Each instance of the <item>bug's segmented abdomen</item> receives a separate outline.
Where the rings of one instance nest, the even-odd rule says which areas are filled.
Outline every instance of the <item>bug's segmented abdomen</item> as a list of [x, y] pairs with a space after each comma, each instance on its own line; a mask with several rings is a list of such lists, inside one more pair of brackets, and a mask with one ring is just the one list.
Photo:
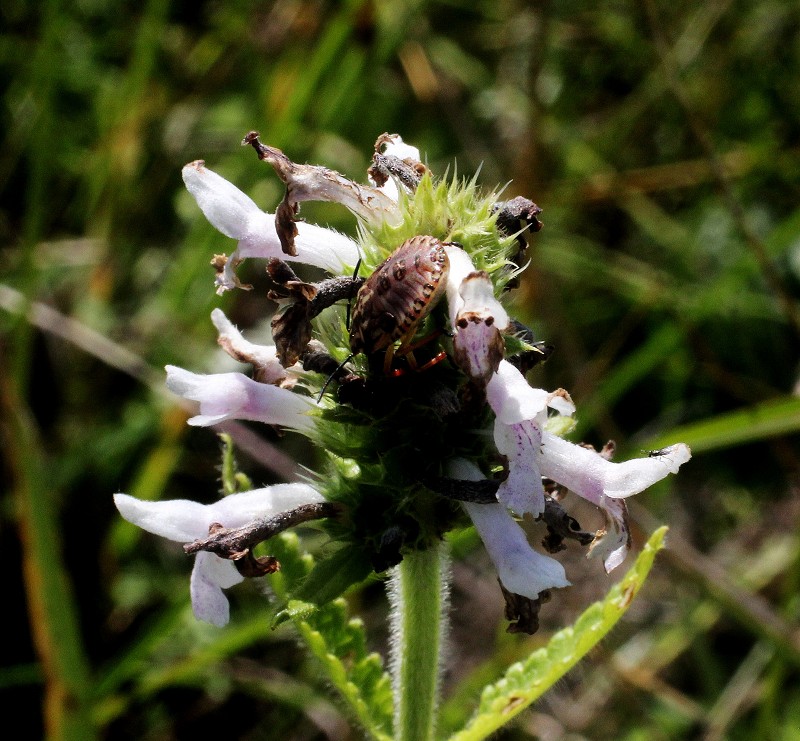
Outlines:
[[429, 314], [444, 293], [449, 262], [444, 245], [436, 238], [424, 235], [411, 238], [398, 247], [375, 271], [359, 290], [353, 311], [350, 333], [350, 346], [354, 353], [362, 352], [370, 354], [386, 348], [396, 340], [412, 332], [420, 321]]

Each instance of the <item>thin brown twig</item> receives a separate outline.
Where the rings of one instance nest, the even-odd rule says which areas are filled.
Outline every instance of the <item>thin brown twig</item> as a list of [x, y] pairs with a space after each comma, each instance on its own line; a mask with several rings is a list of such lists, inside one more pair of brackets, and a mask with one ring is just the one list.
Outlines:
[[[22, 293], [6, 284], [0, 284], [0, 308], [12, 314], [24, 315], [30, 324], [81, 349], [89, 355], [137, 380], [152, 392], [192, 413], [196, 408], [196, 404], [176, 396], [165, 388], [163, 372], [151, 366], [142, 357], [74, 318], [66, 315], [42, 302], [28, 300]], [[294, 460], [268, 441], [262, 438], [241, 423], [232, 419], [215, 425], [213, 429], [230, 434], [238, 448], [264, 467], [285, 480], [296, 480], [301, 469]]]
[[336, 517], [341, 511], [340, 505], [330, 502], [315, 502], [302, 505], [268, 518], [259, 519], [238, 528], [225, 528], [213, 524], [207, 538], [199, 539], [184, 545], [184, 551], [188, 554], [196, 553], [200, 551], [209, 551], [221, 557], [236, 560], [250, 552], [254, 546], [271, 538], [287, 529], [312, 520]]

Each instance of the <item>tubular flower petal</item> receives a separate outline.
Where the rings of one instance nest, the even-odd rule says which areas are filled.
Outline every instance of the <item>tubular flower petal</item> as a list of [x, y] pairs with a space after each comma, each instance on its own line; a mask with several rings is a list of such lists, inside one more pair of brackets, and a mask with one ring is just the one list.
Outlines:
[[477, 271], [475, 265], [465, 250], [454, 246], [446, 246], [445, 250], [449, 261], [449, 269], [447, 277], [446, 292], [450, 325], [455, 329], [457, 316], [464, 306], [464, 298], [460, 292], [463, 283], [467, 276]]
[[232, 184], [205, 166], [201, 160], [185, 165], [182, 172], [185, 185], [211, 224], [226, 236], [238, 240], [237, 248], [227, 261], [224, 270], [217, 279], [220, 292], [239, 285], [233, 272], [241, 260], [248, 258], [277, 258], [296, 261], [319, 267], [332, 272], [341, 272], [358, 261], [358, 246], [353, 240], [332, 230], [301, 222], [296, 225], [298, 232], [294, 242], [298, 250], [297, 257], [283, 253], [275, 225], [275, 215], [263, 212], [249, 197]]
[[535, 600], [541, 592], [551, 588], [569, 587], [564, 568], [559, 562], [532, 549], [525, 536], [524, 532], [501, 504], [478, 504], [464, 503], [464, 507], [472, 520], [498, 573], [500, 580], [508, 591]]
[[189, 419], [188, 423], [195, 426], [210, 426], [227, 419], [252, 420], [303, 431], [313, 430], [313, 422], [306, 414], [314, 405], [312, 400], [288, 390], [255, 381], [239, 373], [226, 373], [206, 375], [196, 374], [175, 366], [167, 366], [167, 386], [175, 394], [200, 403], [200, 414]]
[[629, 531], [627, 507], [624, 499], [616, 499], [606, 498], [601, 508], [606, 520], [606, 526], [604, 530], [598, 533], [590, 548], [589, 556], [602, 558], [606, 573], [609, 573], [623, 562], [630, 547], [631, 540]]
[[182, 176], [187, 189], [194, 198], [206, 217], [213, 226], [227, 237], [239, 240], [245, 239], [249, 236], [261, 233], [268, 236], [269, 230], [265, 228], [269, 220], [267, 215], [245, 194], [234, 185], [215, 172], [205, 167], [204, 161], [196, 161], [186, 165], [182, 171]]
[[503, 360], [487, 385], [487, 401], [500, 422], [507, 424], [515, 424], [528, 420], [532, 420], [547, 409], [552, 394], [542, 389], [537, 389], [530, 387], [521, 372], [507, 361]]
[[[310, 484], [292, 483], [272, 486], [231, 495], [208, 506], [187, 500], [145, 501], [120, 493], [114, 495], [114, 502], [123, 518], [147, 531], [174, 541], [183, 543], [207, 536], [211, 525], [217, 522], [227, 528], [240, 527], [256, 519], [270, 517], [304, 504], [323, 501], [322, 497]], [[199, 619], [221, 627], [229, 621], [229, 604], [222, 591], [244, 580], [232, 562], [208, 552], [200, 552], [196, 558], [191, 578], [190, 590], [194, 615]]]
[[508, 458], [508, 476], [500, 485], [497, 492], [497, 500], [520, 517], [529, 512], [535, 519], [545, 510], [544, 489], [538, 463], [541, 453], [542, 432], [536, 423], [531, 420], [512, 425], [506, 425], [499, 421], [495, 422], [494, 439], [498, 452]]
[[402, 138], [398, 133], [385, 137], [383, 145], [383, 153], [387, 155], [391, 155], [405, 161], [420, 162], [420, 152], [418, 148], [404, 142]]
[[487, 388], [487, 398], [496, 416], [494, 428], [494, 439], [497, 451], [507, 459], [508, 476], [500, 485], [497, 492], [497, 500], [520, 516], [528, 513], [537, 518], [544, 510], [545, 503], [540, 462], [542, 455], [542, 434], [541, 423], [546, 421], [545, 411], [551, 407], [559, 414], [569, 417], [575, 410], [569, 397], [558, 392], [552, 393], [530, 387], [517, 369], [506, 361], [502, 361]]
[[599, 532], [589, 554], [602, 557], [606, 571], [610, 572], [624, 560], [630, 545], [626, 508], [623, 499], [638, 493], [664, 478], [671, 473], [677, 473], [680, 466], [692, 457], [687, 445], [678, 444], [659, 452], [658, 456], [635, 459], [614, 464], [592, 449], [571, 443], [545, 431], [542, 437], [541, 473], [599, 507], [603, 512], [607, 522], [606, 529]]
[[149, 532], [174, 541], [184, 542], [201, 537], [207, 533], [209, 525], [215, 521], [208, 516], [208, 506], [190, 500], [150, 501], [140, 500], [122, 493], [114, 494], [115, 505], [126, 520]]
[[593, 450], [564, 440], [545, 431], [542, 438], [541, 473], [545, 476], [554, 480], [592, 503], [601, 507], [605, 497], [624, 498], [637, 494], [672, 473], [676, 473], [681, 465], [692, 457], [689, 448], [681, 443], [665, 449], [658, 456], [635, 459], [619, 463], [609, 461]]
[[[557, 561], [534, 550], [529, 544], [523, 530], [502, 504], [474, 504], [464, 502], [463, 506], [472, 520], [498, 573], [500, 581], [509, 592], [534, 600], [541, 592], [552, 588], [569, 586], [563, 566]], [[454, 460], [448, 466], [451, 475], [459, 479], [475, 481], [485, 478], [477, 466], [466, 460]]]
[[197, 619], [223, 628], [230, 620], [230, 605], [223, 591], [242, 582], [245, 578], [237, 571], [233, 562], [208, 552], [201, 552], [196, 555], [195, 564], [190, 577], [190, 596], [194, 615]]
[[494, 295], [493, 288], [489, 275], [482, 271], [476, 271], [468, 275], [462, 282], [459, 292], [463, 300], [463, 308], [459, 311], [459, 315], [479, 314], [482, 319], [492, 318], [491, 326], [502, 332], [509, 326], [509, 318], [507, 312]]
[[474, 272], [467, 275], [459, 288], [459, 294], [463, 301], [463, 305], [455, 318], [454, 354], [456, 363], [473, 380], [485, 385], [497, 370], [504, 354], [504, 342], [501, 331], [507, 328], [509, 321], [508, 315], [493, 293], [493, 286], [487, 272]]
[[269, 222], [269, 232], [254, 234], [240, 240], [237, 248], [228, 261], [228, 265], [234, 265], [246, 258], [264, 258], [277, 257], [289, 261], [294, 261], [318, 267], [330, 272], [337, 273], [346, 272], [350, 266], [355, 265], [359, 256], [357, 244], [349, 238], [333, 230], [304, 222], [298, 222], [296, 226], [298, 231], [295, 242], [298, 252], [297, 257], [282, 253], [275, 228], [272, 214], [263, 214]]

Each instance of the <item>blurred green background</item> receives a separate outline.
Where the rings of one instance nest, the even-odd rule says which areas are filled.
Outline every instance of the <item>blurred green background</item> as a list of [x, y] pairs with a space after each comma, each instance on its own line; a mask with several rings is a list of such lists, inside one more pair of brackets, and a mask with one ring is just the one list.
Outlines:
[[[623, 458], [682, 439], [695, 454], [677, 477], [635, 498], [636, 543], [659, 522], [671, 525], [669, 547], [623, 625], [502, 739], [800, 739], [800, 558], [798, 482], [800, 275], [800, 6], [787, 0], [524, 3], [518, 0], [221, 2], [5, 0], [0, 8], [0, 191], [0, 414], [5, 641], [0, 664], [0, 692], [7, 722], [21, 722], [25, 739], [358, 738], [289, 628], [269, 630], [262, 586], [249, 583], [231, 591], [233, 622], [223, 632], [194, 622], [188, 608], [189, 561], [177, 547], [124, 525], [112, 507], [111, 493], [212, 501], [217, 497], [219, 446], [211, 431], [186, 428], [186, 412], [163, 391], [163, 366], [169, 362], [199, 371], [222, 367], [208, 313], [221, 305], [251, 339], [266, 337], [270, 312], [261, 264], [244, 269], [256, 290], [215, 296], [209, 258], [234, 246], [212, 229], [182, 188], [180, 167], [200, 157], [271, 210], [283, 191], [272, 172], [238, 143], [250, 128], [298, 161], [319, 162], [362, 181], [378, 134], [395, 131], [420, 148], [434, 172], [480, 173], [481, 183], [533, 198], [545, 211], [514, 311], [557, 349], [545, 367], [530, 374], [534, 385], [568, 388], [578, 406], [578, 439], [598, 445], [613, 437]], [[564, 555], [574, 588], [555, 592], [535, 637], [507, 636], [494, 576], [479, 549], [454, 564], [452, 651], [445, 680], [447, 728], [474, 708], [478, 686], [539, 645], [609, 588], [610, 579], [575, 547]], [[314, 468], [314, 453], [291, 437], [256, 428], [240, 463], [259, 485], [292, 476], [296, 461]], [[386, 639], [384, 591], [377, 582], [350, 599], [379, 651]], [[303, 216], [353, 233], [355, 221], [341, 208], [308, 205]]]

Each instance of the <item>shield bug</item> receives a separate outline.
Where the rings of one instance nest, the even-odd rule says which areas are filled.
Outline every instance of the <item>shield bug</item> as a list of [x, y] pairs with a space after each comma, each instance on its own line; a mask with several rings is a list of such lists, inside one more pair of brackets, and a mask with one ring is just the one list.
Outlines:
[[[412, 340], [420, 324], [431, 312], [445, 293], [450, 261], [444, 247], [457, 243], [444, 243], [432, 236], [422, 235], [406, 240], [365, 280], [358, 290], [350, 316], [349, 331], [350, 355], [344, 359], [326, 381], [319, 395], [321, 399], [330, 382], [352, 357], [360, 353], [371, 356], [385, 349], [383, 368], [386, 375], [402, 375], [400, 370], [390, 371], [394, 355], [404, 356], [412, 369], [423, 370], [443, 360], [447, 355], [442, 351], [418, 368], [411, 351], [428, 341], [427, 339], [412, 345]], [[395, 348], [398, 339], [401, 343]]]
[[[449, 267], [449, 259], [445, 250], [446, 244], [431, 236], [422, 235], [411, 238], [402, 244], [379, 266], [358, 290], [350, 327], [350, 349], [353, 354], [363, 353], [369, 355], [386, 349], [384, 368], [388, 372], [394, 354], [410, 355], [412, 348], [411, 341], [420, 324], [430, 313], [444, 294]], [[401, 345], [395, 351], [395, 343], [398, 339]]]

